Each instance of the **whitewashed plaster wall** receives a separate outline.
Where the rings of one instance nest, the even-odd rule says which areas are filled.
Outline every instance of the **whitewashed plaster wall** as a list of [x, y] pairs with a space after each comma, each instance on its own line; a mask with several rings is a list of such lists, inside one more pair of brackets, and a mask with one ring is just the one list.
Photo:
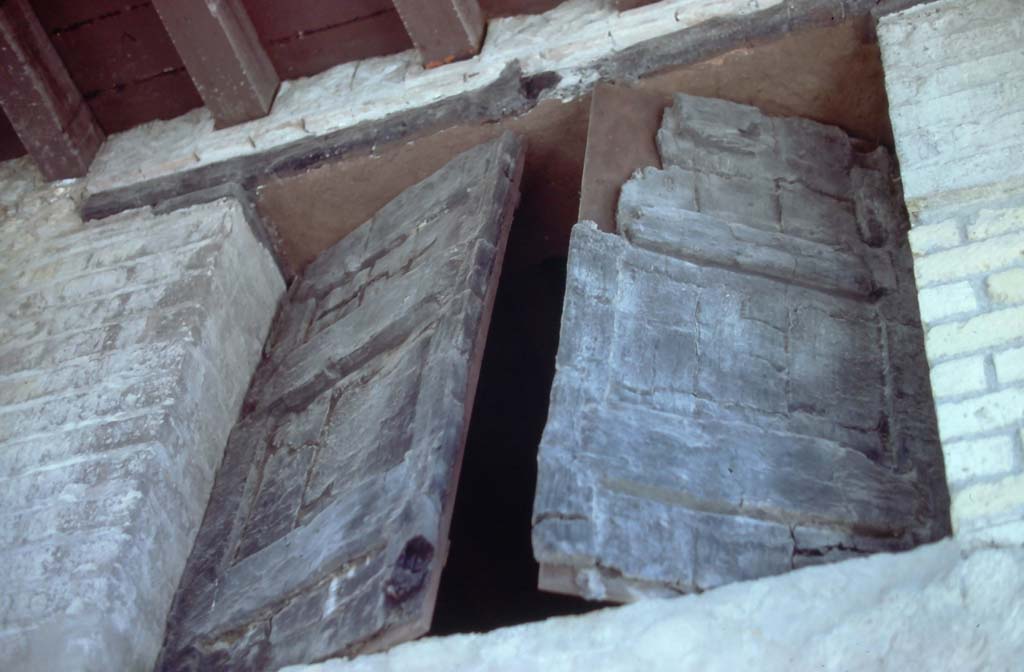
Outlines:
[[959, 538], [1010, 544], [1024, 543], [1024, 0], [945, 0], [917, 7], [883, 20], [879, 30], [895, 137], [902, 170], [904, 191], [913, 226], [910, 236], [934, 394], [949, 483], [954, 531]]
[[161, 645], [167, 612], [204, 511], [215, 472], [285, 285], [269, 253], [256, 241], [237, 202], [222, 200], [159, 216], [146, 209], [126, 212], [106, 220], [83, 223], [77, 214], [82, 182], [46, 185], [26, 159], [0, 164], [0, 526], [0, 670], [145, 670], [151, 668]]

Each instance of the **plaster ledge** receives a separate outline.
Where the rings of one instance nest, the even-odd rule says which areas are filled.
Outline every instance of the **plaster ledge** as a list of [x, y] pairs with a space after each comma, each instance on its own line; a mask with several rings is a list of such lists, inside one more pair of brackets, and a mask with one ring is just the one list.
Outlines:
[[287, 672], [408, 672], [445, 669], [466, 671], [565, 670], [653, 672], [763, 670], [953, 670], [1014, 668], [1024, 650], [1024, 548], [973, 548], [949, 539], [905, 553], [879, 555], [795, 571], [781, 576], [732, 585], [698, 595], [646, 601], [576, 617], [559, 618], [477, 634], [424, 639], [396, 647], [390, 651], [349, 660], [335, 659], [317, 665], [286, 667]]

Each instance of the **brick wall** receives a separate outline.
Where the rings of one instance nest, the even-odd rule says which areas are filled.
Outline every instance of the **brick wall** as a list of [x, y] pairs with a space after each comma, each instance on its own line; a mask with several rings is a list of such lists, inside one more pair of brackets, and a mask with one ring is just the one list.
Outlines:
[[145, 669], [152, 665], [162, 640], [165, 617], [203, 512], [217, 466], [284, 286], [271, 257], [254, 238], [237, 203], [225, 200], [157, 216], [146, 208], [84, 225], [77, 215], [79, 185], [44, 186], [25, 160], [0, 166], [0, 235], [3, 263], [0, 286], [0, 550], [4, 589], [0, 593], [0, 669]]
[[943, 1], [918, 7], [882, 20], [879, 29], [897, 148], [902, 167], [904, 190], [913, 225], [910, 235], [931, 376], [952, 499], [952, 511], [956, 535], [975, 541], [1024, 543], [1024, 237], [1024, 52], [1024, 5], [1018, 0]]

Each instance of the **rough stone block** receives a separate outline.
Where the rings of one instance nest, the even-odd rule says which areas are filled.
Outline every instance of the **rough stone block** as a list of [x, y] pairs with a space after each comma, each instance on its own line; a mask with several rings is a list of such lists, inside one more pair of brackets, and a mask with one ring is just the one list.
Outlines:
[[509, 134], [456, 157], [437, 173], [402, 193], [358, 229], [322, 254], [294, 284], [269, 338], [265, 360], [256, 372], [242, 418], [232, 432], [201, 528], [170, 617], [160, 669], [272, 668], [382, 647], [421, 635], [428, 629], [447, 544], [447, 534], [478, 365], [517, 193], [524, 148], [514, 135]]

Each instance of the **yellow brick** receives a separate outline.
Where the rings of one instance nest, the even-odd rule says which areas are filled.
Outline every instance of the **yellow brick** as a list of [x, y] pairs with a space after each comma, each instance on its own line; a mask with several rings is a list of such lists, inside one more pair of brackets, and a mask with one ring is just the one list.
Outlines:
[[961, 244], [960, 232], [958, 223], [952, 219], [934, 224], [920, 225], [913, 227], [908, 234], [914, 256], [922, 256], [937, 251], [957, 246]]
[[987, 387], [984, 356], [975, 356], [941, 363], [931, 368], [930, 374], [932, 386], [935, 398], [951, 397], [976, 392], [984, 391]]
[[1008, 514], [1012, 514], [1024, 506], [1024, 474], [1017, 474], [993, 483], [986, 483], [972, 486], [954, 494], [952, 500], [952, 513], [956, 527], [974, 526], [987, 521], [1002, 522]]
[[982, 209], [975, 223], [968, 226], [968, 235], [971, 240], [980, 240], [1016, 231], [1024, 230], [1024, 207], [1015, 207], [1013, 208], [989, 209]]
[[926, 347], [929, 358], [933, 361], [945, 357], [969, 353], [982, 349], [1007, 343], [1024, 337], [1024, 306], [985, 313], [960, 322], [937, 325], [929, 329], [926, 334]]
[[967, 436], [1014, 425], [1024, 418], [1024, 388], [1008, 388], [1001, 391], [962, 401], [939, 403], [936, 408], [940, 434], [944, 443], [958, 437]]
[[941, 320], [956, 314], [964, 314], [977, 312], [979, 306], [974, 290], [969, 282], [963, 281], [921, 289], [918, 295], [919, 307], [921, 318], [926, 324]]
[[1024, 232], [999, 237], [969, 244], [920, 257], [915, 260], [915, 275], [919, 287], [949, 282], [970, 276], [1000, 270], [1014, 265], [1024, 259]]
[[997, 381], [1001, 384], [1015, 382], [1024, 380], [1024, 348], [1013, 348], [1002, 352], [995, 353], [993, 357]]
[[956, 483], [976, 477], [990, 477], [1011, 472], [1015, 464], [1015, 446], [1012, 434], [965, 441], [947, 442], [942, 445], [948, 483]]
[[1024, 268], [1015, 268], [1008, 271], [998, 273], [988, 278], [987, 283], [988, 294], [994, 302], [1007, 304], [1024, 303]]

